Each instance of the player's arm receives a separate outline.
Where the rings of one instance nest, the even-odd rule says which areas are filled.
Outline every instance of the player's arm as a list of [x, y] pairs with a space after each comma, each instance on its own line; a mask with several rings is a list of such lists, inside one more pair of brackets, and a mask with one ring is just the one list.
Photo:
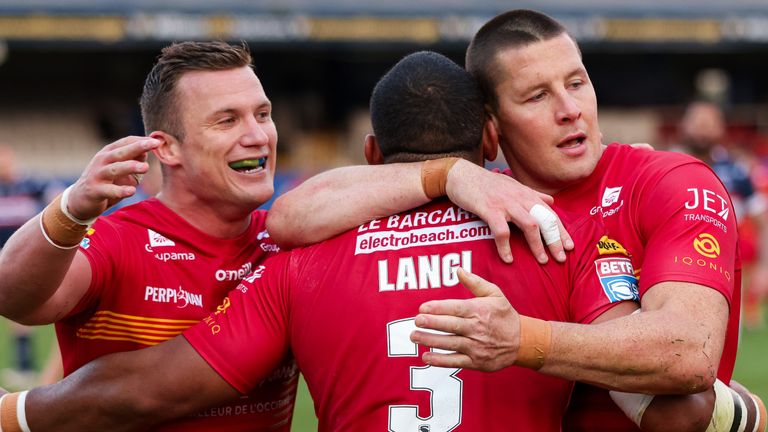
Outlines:
[[[58, 383], [34, 389], [25, 395], [24, 410], [29, 429], [35, 431], [123, 431], [134, 430], [196, 412], [238, 397], [239, 393], [208, 365], [182, 335], [171, 340], [145, 349], [104, 356], [88, 364]], [[18, 420], [18, 410], [3, 410], [3, 430], [5, 430], [9, 414]], [[2, 403], [4, 409], [11, 403], [18, 404], [14, 399], [5, 398]]]
[[[682, 365], [687, 355], [683, 341], [669, 327], [661, 340], [655, 336], [659, 331], [652, 326], [664, 317], [658, 314], [650, 320], [637, 320], [644, 315], [655, 315], [647, 312], [625, 316], [637, 307], [631, 302], [624, 302], [610, 309], [595, 320], [593, 325], [568, 324], [543, 321], [517, 315], [511, 308], [507, 309], [516, 318], [503, 318], [500, 312], [508, 302], [497, 286], [460, 270], [460, 281], [480, 297], [467, 301], [435, 302], [427, 308], [455, 307], [449, 317], [418, 315], [416, 321], [418, 327], [429, 321], [427, 328], [453, 332], [461, 336], [442, 336], [416, 331], [412, 336], [413, 342], [458, 352], [454, 354], [425, 353], [424, 362], [437, 366], [475, 368], [491, 370], [514, 365], [536, 369], [543, 373], [570, 379], [583, 380], [607, 388], [626, 388], [636, 394], [612, 392], [612, 397], [627, 415], [647, 432], [684, 431], [712, 431], [751, 430], [763, 419], [763, 425], [754, 430], [765, 431], [765, 411], [761, 401], [745, 389], [734, 387], [733, 391], [719, 381], [714, 382], [717, 360], [709, 373], [715, 387], [700, 391], [713, 383], [700, 384], [703, 378], [694, 374], [682, 382], [679, 375], [686, 376], [690, 372], [675, 370], [670, 364], [677, 357]], [[484, 313], [489, 322], [517, 321], [516, 326], [510, 325], [491, 328], [479, 323], [485, 320], [476, 318]], [[666, 344], [666, 349], [656, 350], [646, 345], [648, 340], [659, 340], [661, 349]], [[641, 393], [697, 393], [683, 396], [671, 395], [653, 396]], [[703, 356], [715, 355], [706, 349], [707, 342], [699, 341]], [[669, 317], [673, 323], [679, 323], [679, 317]], [[742, 424], [747, 429], [732, 429]], [[509, 362], [498, 361], [506, 355]], [[458, 317], [470, 311], [466, 318]]]
[[[500, 255], [506, 262], [511, 262], [512, 258], [509, 242], [509, 222], [519, 227], [523, 232], [532, 251], [540, 262], [546, 262], [547, 256], [544, 243], [555, 259], [562, 262], [565, 258], [564, 249], [572, 249], [572, 240], [557, 218], [542, 220], [534, 206], [548, 210], [553, 201], [551, 196], [534, 191], [505, 175], [491, 172], [466, 160], [459, 160], [453, 165], [447, 167], [447, 171], [431, 170], [436, 161], [337, 168], [315, 176], [278, 198], [270, 210], [267, 225], [271, 237], [285, 249], [309, 244], [326, 239], [371, 220], [405, 211], [426, 203], [431, 199], [446, 194], [456, 204], [485, 220], [493, 232]], [[542, 243], [542, 232], [548, 236]]]
[[[613, 400], [636, 425], [644, 432], [697, 432], [706, 430], [714, 432], [728, 432], [732, 430], [756, 431], [765, 432], [765, 425], [760, 427], [761, 418], [765, 420], [764, 406], [759, 398], [737, 382], [731, 381], [730, 388], [718, 380], [712, 388], [699, 393], [684, 395], [654, 395], [613, 391], [609, 393]], [[633, 313], [639, 313], [634, 302], [623, 302], [604, 313], [595, 319], [595, 323], [603, 322]], [[743, 424], [743, 428], [738, 427]]]
[[111, 204], [134, 193], [136, 182], [133, 176], [147, 171], [148, 167], [144, 159], [147, 152], [157, 146], [157, 140], [143, 137], [128, 137], [106, 146], [96, 154], [76, 183], [66, 192], [67, 196], [62, 209], [63, 196], [59, 196], [45, 210], [22, 226], [8, 241], [0, 253], [0, 314], [13, 320], [29, 324], [40, 324], [56, 321], [72, 309], [88, 288], [91, 276], [89, 262], [76, 248], [87, 231], [87, 226]]
[[[422, 305], [415, 322], [418, 327], [449, 332], [454, 335], [440, 335], [419, 331], [413, 333], [412, 340], [419, 344], [457, 352], [452, 354], [425, 353], [423, 358], [426, 363], [437, 366], [466, 368], [491, 371], [514, 365], [538, 367], [540, 372], [568, 379], [581, 381], [616, 390], [659, 394], [700, 392], [712, 386], [721, 352], [727, 309], [721, 303], [727, 303], [718, 292], [688, 284], [670, 283], [659, 289], [660, 294], [674, 288], [680, 294], [661, 307], [644, 312], [647, 299], [643, 299], [644, 313], [621, 317], [605, 322], [589, 325], [542, 321], [520, 316], [509, 303], [498, 287], [475, 275], [470, 275], [460, 270], [461, 280], [478, 297], [467, 300], [445, 300], [428, 302]], [[535, 361], [525, 353], [534, 353]], [[691, 299], [680, 299], [689, 295]]]

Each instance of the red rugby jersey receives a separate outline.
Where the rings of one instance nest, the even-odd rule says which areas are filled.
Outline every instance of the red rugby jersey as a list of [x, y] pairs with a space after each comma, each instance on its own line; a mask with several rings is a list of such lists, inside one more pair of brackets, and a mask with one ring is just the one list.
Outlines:
[[[172, 338], [210, 314], [233, 288], [264, 259], [278, 250], [265, 231], [266, 211], [255, 211], [247, 231], [235, 238], [216, 238], [196, 229], [156, 199], [150, 199], [120, 210], [109, 216], [99, 218], [79, 247], [91, 264], [92, 278], [89, 290], [69, 316], [55, 325], [63, 358], [65, 374], [69, 374], [86, 363], [105, 354], [140, 349]], [[275, 375], [239, 401], [174, 422], [157, 429], [164, 431], [276, 431], [289, 431], [297, 382], [297, 369], [289, 358], [275, 371]]]
[[[634, 268], [638, 275], [641, 297], [651, 286], [664, 281], [677, 281], [695, 283], [717, 290], [729, 301], [730, 313], [725, 343], [717, 378], [730, 383], [736, 356], [740, 310], [741, 262], [738, 254], [736, 219], [729, 196], [721, 182], [706, 164], [689, 156], [670, 152], [639, 150], [627, 145], [612, 144], [607, 146], [594, 172], [584, 181], [555, 195], [555, 206], [566, 210], [591, 215], [602, 222], [610, 235], [629, 250]], [[638, 429], [614, 404], [606, 391], [578, 383], [565, 423], [566, 431], [617, 431]]]
[[233, 292], [219, 311], [184, 333], [189, 342], [222, 377], [241, 392], [248, 392], [291, 349], [313, 397], [321, 431], [389, 430], [394, 431], [509, 431], [559, 431], [573, 383], [519, 367], [510, 367], [495, 373], [425, 366], [419, 356], [425, 350], [408, 340], [420, 304], [432, 299], [467, 298], [472, 294], [458, 282], [453, 269], [459, 266], [498, 283], [519, 313], [548, 320], [588, 323], [622, 298], [636, 298], [635, 282], [627, 256], [600, 256], [597, 245], [604, 232], [589, 218], [563, 215], [577, 246], [563, 265], [551, 260], [545, 267], [535, 261], [521, 235], [514, 235], [511, 242], [515, 262], [508, 265], [499, 260], [489, 227], [472, 214], [441, 200], [412, 211], [373, 221], [324, 243], [282, 254], [265, 262]]

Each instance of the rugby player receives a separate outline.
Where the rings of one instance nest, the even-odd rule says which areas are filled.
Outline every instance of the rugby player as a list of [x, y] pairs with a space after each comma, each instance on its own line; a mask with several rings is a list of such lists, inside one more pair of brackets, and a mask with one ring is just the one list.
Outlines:
[[[277, 248], [265, 234], [266, 212], [255, 209], [272, 196], [277, 134], [271, 115], [271, 104], [251, 66], [251, 56], [246, 47], [217, 42], [185, 42], [165, 47], [146, 80], [140, 103], [147, 137], [127, 137], [106, 146], [94, 156], [76, 183], [39, 215], [27, 222], [10, 240], [0, 256], [0, 314], [27, 324], [55, 323], [66, 375], [104, 354], [145, 348], [174, 337], [209, 314], [254, 266]], [[296, 365], [288, 358], [272, 377], [233, 404], [197, 413], [156, 430], [202, 431], [209, 430], [289, 431], [298, 377]], [[96, 218], [111, 204], [136, 192], [137, 180], [148, 168], [144, 157], [152, 150], [162, 164], [163, 184], [158, 196], [103, 217]]]
[[[650, 152], [616, 144], [603, 145], [597, 118], [596, 97], [576, 43], [560, 23], [536, 11], [515, 10], [492, 19], [477, 33], [467, 52], [467, 68], [478, 79], [486, 97], [489, 134], [499, 144], [517, 180], [541, 192], [555, 195], [558, 206], [603, 220], [612, 236], [632, 253], [633, 266], [640, 275], [642, 313], [623, 318], [609, 328], [552, 324], [552, 348], [541, 371], [627, 392], [674, 394], [700, 393], [695, 398], [615, 396], [634, 421], [654, 430], [654, 418], [667, 423], [672, 419], [684, 420], [694, 428], [700, 421], [680, 415], [643, 415], [647, 406], [705, 404], [704, 424], [717, 420], [723, 410], [733, 423], [736, 408], [754, 415], [762, 403], [752, 395], [735, 396], [721, 384], [730, 382], [736, 353], [740, 297], [740, 264], [731, 202], [722, 184], [706, 165], [689, 157], [662, 152]], [[496, 370], [514, 364], [519, 343], [518, 314], [506, 305], [503, 297], [492, 297], [494, 310], [505, 315], [485, 313], [486, 301], [427, 303], [416, 323], [425, 328], [448, 330], [460, 336], [441, 336], [416, 331], [413, 342], [460, 352], [456, 354], [425, 353], [424, 360], [432, 365]], [[273, 208], [275, 223], [267, 221], [273, 236], [294, 245], [301, 240], [283, 227], [306, 217], [301, 205], [308, 197], [349, 196], [341, 213], [358, 217], [357, 223], [384, 212], [404, 210], [393, 205], [419, 195], [417, 166], [397, 169], [397, 177], [390, 177], [387, 166], [368, 171], [361, 167], [338, 170], [316, 182], [312, 179], [278, 200]], [[638, 430], [602, 391], [581, 389], [574, 397], [573, 412], [566, 424], [567, 430]], [[460, 161], [448, 172], [446, 190], [452, 201], [472, 204], [472, 194], [488, 187], [462, 174]], [[507, 216], [482, 198], [477, 204], [496, 221]]]
[[[490, 228], [476, 216], [443, 199], [409, 212], [372, 221], [321, 244], [283, 254], [264, 262], [233, 291], [214, 314], [175, 339], [140, 351], [110, 355], [94, 361], [60, 383], [3, 401], [6, 411], [24, 413], [15, 419], [33, 430], [129, 430], [229, 400], [253, 390], [292, 351], [308, 382], [322, 431], [369, 430], [417, 431], [481, 430], [504, 431], [514, 424], [522, 430], [558, 431], [574, 383], [523, 368], [510, 368], [494, 373], [422, 365], [419, 347], [408, 341], [419, 305], [428, 299], [465, 298], [470, 294], [458, 284], [461, 278], [473, 277], [457, 268], [493, 277], [508, 289], [504, 294], [531, 317], [530, 328], [540, 328], [543, 319], [584, 323], [609, 319], [636, 309], [634, 282], [629, 260], [588, 216], [561, 215], [577, 242], [566, 263], [538, 264], [521, 235], [514, 235], [509, 244], [517, 260], [509, 267], [498, 257]], [[484, 138], [484, 102], [470, 73], [438, 53], [422, 52], [407, 56], [379, 81], [371, 100], [374, 135], [366, 138], [366, 157], [372, 164], [444, 156], [461, 157], [481, 165], [485, 156], [494, 158], [497, 147]], [[430, 196], [438, 194], [442, 177], [440, 164], [425, 168], [425, 189]], [[601, 275], [594, 271], [596, 263], [609, 263], [619, 270]], [[527, 362], [535, 369], [540, 361], [534, 339]], [[626, 291], [605, 288], [608, 279], [623, 281]]]

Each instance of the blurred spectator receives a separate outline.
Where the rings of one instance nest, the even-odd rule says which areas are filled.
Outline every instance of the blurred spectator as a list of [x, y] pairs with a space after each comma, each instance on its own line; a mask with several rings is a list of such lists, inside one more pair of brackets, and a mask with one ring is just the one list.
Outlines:
[[734, 206], [733, 210], [738, 220], [740, 234], [739, 239], [743, 265], [744, 296], [743, 321], [747, 328], [761, 328], [764, 324], [761, 303], [768, 292], [768, 247], [764, 246], [768, 240], [768, 207], [765, 196], [756, 190], [750, 177], [748, 168], [737, 160], [728, 150], [726, 146], [727, 131], [725, 116], [720, 106], [714, 103], [705, 101], [695, 101], [687, 107], [680, 125], [681, 140], [679, 144], [680, 150], [698, 158], [709, 164], [724, 184], [732, 198]]
[[[14, 150], [8, 145], [0, 144], [0, 247], [1, 249], [13, 232], [38, 213], [60, 192], [64, 189], [64, 185], [58, 182], [38, 180], [27, 176], [22, 173], [18, 166]], [[34, 368], [34, 361], [31, 343], [31, 328], [14, 323], [9, 322], [15, 348], [15, 363], [13, 368], [3, 370], [1, 376], [3, 383], [10, 388], [26, 388], [36, 384], [36, 374]]]

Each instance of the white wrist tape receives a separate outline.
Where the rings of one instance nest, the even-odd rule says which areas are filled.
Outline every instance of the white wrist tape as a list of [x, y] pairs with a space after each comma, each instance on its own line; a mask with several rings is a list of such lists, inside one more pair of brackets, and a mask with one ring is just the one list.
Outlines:
[[84, 225], [90, 227], [94, 223], [98, 216], [91, 218], [86, 220], [80, 219], [71, 214], [68, 209], [68, 198], [71, 190], [73, 186], [68, 186], [70, 187], [66, 188], [62, 195], [60, 207], [61, 210], [71, 221], [80, 225]]
[[[9, 393], [7, 393], [1, 397], [0, 398], [0, 407], [2, 407], [3, 400], [7, 397]], [[2, 415], [0, 411], [0, 432], [3, 432], [2, 423]]]
[[24, 391], [19, 394], [17, 405], [17, 420], [22, 431], [23, 432], [31, 432], [27, 422], [26, 415], [25, 407], [26, 397], [29, 391]]
[[744, 432], [746, 427], [746, 418], [747, 414], [745, 405], [741, 397], [718, 379], [713, 386], [716, 398], [711, 420], [706, 432], [727, 432], [732, 431], [733, 424], [738, 425], [736, 432]]
[[537, 221], [542, 236], [546, 244], [549, 245], [560, 240], [560, 235], [557, 216], [554, 212], [539, 204], [536, 204], [530, 209], [529, 214]]
[[655, 396], [636, 393], [628, 393], [616, 391], [609, 391], [610, 397], [625, 414], [630, 419], [639, 427], [643, 416], [647, 408], [650, 404]]

